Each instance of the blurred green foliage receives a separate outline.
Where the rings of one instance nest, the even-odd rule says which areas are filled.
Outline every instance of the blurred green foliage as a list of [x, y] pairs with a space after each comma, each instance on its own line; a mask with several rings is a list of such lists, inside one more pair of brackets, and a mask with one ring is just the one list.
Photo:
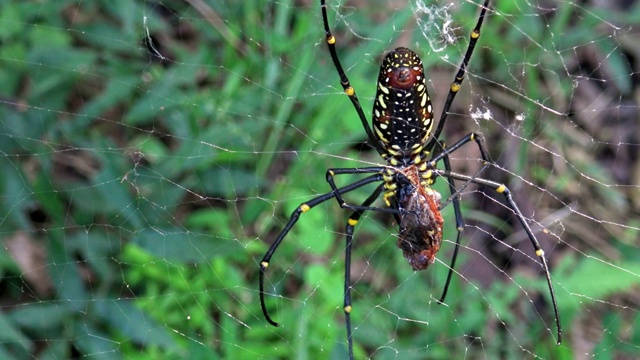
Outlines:
[[[297, 204], [329, 189], [324, 178], [325, 168], [357, 166], [380, 159], [360, 147], [365, 135], [351, 105], [342, 93], [323, 40], [318, 4], [292, 1], [262, 2], [185, 1], [85, 2], [48, 0], [36, 2], [10, 1], [0, 4], [0, 192], [1, 270], [0, 358], [302, 358], [345, 358], [346, 344], [342, 307], [344, 241], [341, 234], [347, 216], [332, 200], [305, 215], [278, 250], [267, 273], [267, 305], [281, 328], [268, 327], [259, 308], [257, 286], [258, 262]], [[599, 247], [575, 246], [559, 228], [552, 232], [562, 248], [556, 256], [548, 243], [566, 342], [558, 348], [546, 287], [532, 254], [526, 263], [535, 276], [514, 273], [475, 251], [466, 235], [458, 269], [474, 262], [488, 263], [500, 273], [482, 284], [461, 274], [454, 277], [445, 307], [437, 304], [448, 268], [439, 266], [414, 274], [396, 248], [394, 224], [387, 217], [370, 214], [357, 227], [353, 275], [355, 349], [357, 358], [449, 359], [538, 357], [560, 359], [576, 358], [587, 311], [597, 315], [587, 323], [597, 329], [591, 353], [601, 360], [636, 354], [640, 338], [638, 305], [627, 305], [625, 294], [640, 282], [635, 261], [638, 223], [619, 218], [601, 233], [620, 257], [610, 259]], [[616, 183], [592, 150], [583, 150], [592, 157], [571, 157], [580, 142], [563, 134], [559, 124], [571, 122], [566, 113], [551, 119], [544, 108], [560, 108], [575, 95], [566, 65], [579, 49], [594, 40], [607, 61], [621, 95], [634, 91], [628, 62], [600, 25], [613, 16], [600, 9], [559, 2], [553, 8], [520, 6], [502, 0], [487, 20], [462, 97], [490, 98], [508, 112], [527, 114], [513, 167], [540, 194], [529, 202], [545, 207], [544, 194], [553, 194], [562, 210], [577, 196], [575, 185], [587, 175], [606, 184]], [[329, 10], [342, 60], [368, 114], [380, 55], [400, 37], [423, 53], [427, 69], [451, 79], [466, 47], [466, 33], [476, 21], [478, 7], [471, 2], [450, 8], [458, 41], [433, 54], [414, 20], [415, 7], [378, 2], [369, 6], [330, 3]], [[515, 232], [501, 217], [482, 210], [482, 201], [464, 201], [463, 208], [471, 230], [494, 226], [485, 235], [498, 238]], [[481, 125], [496, 159], [503, 160], [511, 127], [498, 121]], [[537, 146], [555, 150], [571, 165], [569, 170], [551, 169], [545, 161], [529, 161]], [[602, 206], [628, 207], [627, 193], [617, 187], [600, 186]], [[635, 8], [619, 18], [620, 23], [633, 23], [640, 12]], [[457, 105], [455, 112], [472, 125], [467, 106]], [[597, 214], [593, 219], [576, 215], [568, 221], [607, 222]], [[519, 94], [515, 108], [507, 107], [509, 88]], [[448, 263], [452, 246], [448, 240], [440, 258]], [[364, 201], [367, 191], [350, 194], [349, 201]], [[451, 208], [442, 210], [448, 225], [454, 224]], [[445, 239], [456, 238], [453, 226], [446, 227]], [[431, 89], [440, 100], [447, 90]]]

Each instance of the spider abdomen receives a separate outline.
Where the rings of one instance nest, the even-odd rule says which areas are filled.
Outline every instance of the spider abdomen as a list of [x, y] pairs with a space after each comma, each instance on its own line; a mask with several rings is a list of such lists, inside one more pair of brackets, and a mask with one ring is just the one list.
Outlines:
[[386, 158], [394, 158], [405, 164], [409, 163], [411, 157], [421, 153], [425, 143], [429, 136], [433, 125], [432, 105], [427, 90], [422, 62], [416, 53], [407, 48], [399, 47], [387, 54], [382, 62], [378, 79], [376, 96], [374, 102], [372, 123], [376, 138], [386, 153]]

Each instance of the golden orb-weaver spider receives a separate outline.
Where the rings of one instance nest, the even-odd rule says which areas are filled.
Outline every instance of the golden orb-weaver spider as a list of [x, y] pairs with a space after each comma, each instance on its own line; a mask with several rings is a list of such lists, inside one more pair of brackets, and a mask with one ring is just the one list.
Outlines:
[[[452, 198], [458, 234], [449, 271], [440, 302], [444, 302], [452, 275], [464, 226], [454, 181], [458, 180], [490, 187], [504, 196], [509, 207], [519, 220], [532, 244], [544, 270], [553, 306], [557, 329], [557, 344], [561, 342], [561, 328], [554, 291], [547, 262], [542, 249], [533, 232], [504, 184], [484, 179], [452, 172], [448, 156], [468, 142], [475, 142], [482, 158], [484, 169], [492, 164], [480, 133], [470, 133], [446, 149], [439, 138], [447, 119], [448, 112], [464, 78], [469, 61], [480, 35], [480, 30], [488, 8], [489, 0], [485, 0], [476, 25], [472, 31], [465, 55], [451, 86], [436, 129], [432, 134], [434, 122], [431, 103], [427, 90], [422, 61], [413, 51], [401, 46], [387, 53], [380, 68], [373, 108], [372, 129], [368, 124], [354, 89], [342, 67], [335, 48], [336, 39], [330, 31], [325, 0], [321, 0], [321, 9], [327, 45], [344, 91], [349, 97], [363, 125], [369, 142], [386, 162], [386, 166], [355, 168], [336, 168], [327, 170], [326, 179], [332, 190], [298, 206], [291, 215], [289, 221], [270, 247], [260, 263], [259, 289], [261, 306], [264, 316], [271, 325], [279, 326], [269, 317], [264, 298], [264, 274], [274, 253], [299, 218], [301, 214], [334, 197], [342, 208], [355, 210], [346, 223], [344, 307], [346, 322], [349, 358], [353, 360], [353, 349], [350, 314], [352, 310], [350, 278], [350, 263], [354, 228], [365, 211], [379, 211], [392, 213], [399, 225], [399, 231], [397, 244], [414, 270], [423, 270], [433, 263], [442, 242], [443, 219], [440, 213], [442, 207], [440, 194], [430, 188], [439, 176], [447, 178]], [[382, 182], [360, 206], [348, 205], [341, 195], [374, 182]], [[341, 187], [335, 186], [334, 177], [342, 174], [373, 174], [354, 183]], [[383, 198], [388, 208], [370, 207], [384, 190]], [[435, 167], [439, 161], [443, 162], [445, 170]]]

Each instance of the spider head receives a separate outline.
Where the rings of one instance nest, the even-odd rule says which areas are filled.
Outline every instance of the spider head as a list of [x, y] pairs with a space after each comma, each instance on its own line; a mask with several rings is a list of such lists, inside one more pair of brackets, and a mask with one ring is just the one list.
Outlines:
[[377, 86], [377, 91], [374, 103], [372, 123], [376, 138], [381, 146], [386, 152], [387, 158], [393, 158], [401, 163], [411, 164], [413, 156], [420, 155], [433, 126], [432, 105], [426, 87], [426, 82], [422, 62], [416, 53], [407, 48], [400, 47], [386, 54], [381, 66]]

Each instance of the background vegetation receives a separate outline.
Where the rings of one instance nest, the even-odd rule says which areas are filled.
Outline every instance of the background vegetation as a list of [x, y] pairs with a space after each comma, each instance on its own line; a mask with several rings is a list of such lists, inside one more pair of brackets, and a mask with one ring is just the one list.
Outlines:
[[[0, 232], [4, 247], [0, 247], [0, 358], [345, 358], [346, 344], [342, 307], [345, 212], [331, 201], [304, 215], [278, 251], [267, 273], [268, 307], [282, 328], [272, 328], [264, 320], [258, 304], [258, 262], [297, 204], [329, 190], [324, 178], [325, 168], [357, 166], [381, 161], [364, 145], [365, 135], [348, 100], [343, 94], [323, 42], [319, 6], [315, 1], [90, 1], [4, 1], [0, 7]], [[634, 358], [640, 351], [640, 316], [638, 248], [640, 193], [637, 27], [640, 9], [634, 0], [621, 5], [566, 1], [502, 2], [493, 5], [464, 86], [445, 131], [449, 144], [470, 131], [483, 132], [497, 167], [481, 175], [509, 185], [524, 214], [531, 220], [550, 261], [566, 338], [560, 347], [555, 346], [555, 326], [545, 282], [528, 240], [508, 209], [486, 189], [469, 186], [462, 193], [466, 225], [459, 264], [445, 306], [435, 304], [444, 284], [455, 232], [451, 208], [444, 209], [447, 228], [440, 262], [425, 272], [413, 273], [395, 245], [396, 226], [390, 216], [369, 213], [358, 228], [352, 268], [356, 358], [531, 358], [571, 359], [586, 356], [607, 359]], [[356, 0], [328, 6], [343, 62], [368, 114], [380, 59], [385, 50], [404, 44], [421, 53], [431, 79], [430, 90], [438, 114], [480, 8], [473, 2], [431, 4]], [[478, 151], [471, 145], [455, 155], [454, 169], [472, 175], [478, 168]], [[368, 191], [353, 193], [348, 201], [363, 201]]]

